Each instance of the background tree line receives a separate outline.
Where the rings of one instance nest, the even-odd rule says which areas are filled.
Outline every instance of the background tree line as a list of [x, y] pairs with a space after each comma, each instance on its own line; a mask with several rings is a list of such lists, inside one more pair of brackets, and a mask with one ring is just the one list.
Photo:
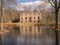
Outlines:
[[[3, 15], [3, 22], [9, 22], [9, 20], [13, 21], [15, 19], [16, 21], [19, 17], [19, 13], [16, 8], [17, 4], [17, 0], [0, 0], [0, 21], [1, 23], [1, 19]], [[2, 13], [2, 14], [1, 15], [1, 13]], [[18, 18], [17, 19], [17, 17], [18, 17]]]

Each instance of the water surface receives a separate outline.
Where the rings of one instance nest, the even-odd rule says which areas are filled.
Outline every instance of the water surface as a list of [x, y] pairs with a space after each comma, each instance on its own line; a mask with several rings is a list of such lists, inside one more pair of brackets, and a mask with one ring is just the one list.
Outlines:
[[[36, 25], [30, 26], [32, 25], [25, 25], [27, 26], [23, 25], [23, 26], [18, 25], [15, 25], [11, 26], [6, 26], [3, 28], [9, 30], [9, 33], [3, 34], [5, 35], [0, 36], [0, 45], [55, 45], [55, 33], [52, 27], [53, 26], [44, 26]], [[59, 45], [60, 43], [60, 38], [59, 40]], [[60, 30], [59, 33], [60, 35]], [[59, 35], [59, 37], [60, 37], [60, 36]]]

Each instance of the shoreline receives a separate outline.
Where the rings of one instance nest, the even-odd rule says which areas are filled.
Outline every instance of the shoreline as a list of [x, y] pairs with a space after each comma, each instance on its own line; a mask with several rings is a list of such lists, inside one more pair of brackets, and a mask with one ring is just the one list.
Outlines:
[[[43, 23], [37, 22], [24, 22], [22, 23], [3, 23], [4, 25], [8, 24], [9, 25], [56, 25], [52, 22], [50, 23], [44, 22]], [[0, 24], [1, 24], [1, 23], [0, 22]]]
[[0, 30], [0, 35], [4, 35], [6, 33], [10, 31], [6, 30]]

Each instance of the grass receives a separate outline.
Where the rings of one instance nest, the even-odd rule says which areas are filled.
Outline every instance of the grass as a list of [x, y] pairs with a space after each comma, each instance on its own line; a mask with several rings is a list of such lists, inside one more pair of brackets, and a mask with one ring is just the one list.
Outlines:
[[5, 25], [45, 25], [54, 26], [56, 24], [52, 23], [42, 22], [22, 22], [24, 23], [20, 22], [22, 23], [2, 23]]

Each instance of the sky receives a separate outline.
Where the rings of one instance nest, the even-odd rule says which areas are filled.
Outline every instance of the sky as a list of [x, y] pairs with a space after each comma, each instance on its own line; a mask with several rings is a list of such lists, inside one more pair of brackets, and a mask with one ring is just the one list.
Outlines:
[[[51, 5], [46, 3], [45, 1], [37, 0], [17, 0], [18, 3], [17, 4], [18, 7], [16, 8], [19, 10], [24, 10], [24, 6], [26, 6], [28, 8], [26, 9], [31, 8], [30, 10], [38, 9], [38, 6], [41, 5], [45, 5], [44, 9], [45, 7], [47, 11], [48, 10], [51, 8]], [[41, 7], [41, 9], [42, 9], [42, 8]]]
[[35, 0], [17, 0], [18, 3], [22, 3], [31, 2], [37, 1]]

